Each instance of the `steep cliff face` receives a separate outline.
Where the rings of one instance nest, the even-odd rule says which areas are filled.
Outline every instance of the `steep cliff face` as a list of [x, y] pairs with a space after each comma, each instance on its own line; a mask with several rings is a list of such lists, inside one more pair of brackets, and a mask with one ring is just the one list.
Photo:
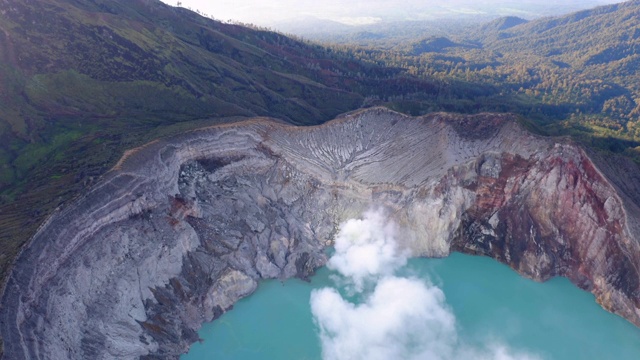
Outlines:
[[325, 252], [338, 223], [371, 207], [384, 207], [402, 228], [403, 244], [417, 256], [447, 256], [451, 250], [488, 255], [508, 264], [522, 274], [540, 281], [561, 274], [594, 294], [603, 306], [640, 326], [640, 265], [638, 186], [628, 183], [639, 177], [635, 168], [601, 160], [606, 176], [584, 151], [574, 145], [531, 135], [519, 127], [508, 115], [487, 114], [467, 117], [440, 113], [413, 119], [381, 108], [351, 114], [318, 127], [296, 128], [265, 119], [198, 130], [131, 151], [86, 197], [49, 219], [20, 256], [1, 301], [0, 322], [6, 359], [177, 358], [196, 339], [199, 326], [230, 309], [236, 300], [253, 292], [261, 278], [307, 277], [326, 262]]

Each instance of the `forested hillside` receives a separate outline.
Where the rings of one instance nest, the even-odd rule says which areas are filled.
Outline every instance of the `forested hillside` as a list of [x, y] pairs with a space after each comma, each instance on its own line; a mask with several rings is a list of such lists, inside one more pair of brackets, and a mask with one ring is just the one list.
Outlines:
[[640, 1], [631, 1], [625, 3], [600, 7], [557, 18], [548, 18], [528, 22], [517, 18], [503, 18], [486, 25], [476, 27], [448, 39], [437, 39], [438, 47], [424, 47], [435, 39], [428, 39], [397, 47], [396, 52], [380, 52], [377, 57], [390, 66], [404, 66], [409, 73], [421, 78], [439, 79], [453, 85], [454, 88], [483, 86], [486, 90], [484, 98], [475, 99], [471, 102], [450, 100], [452, 109], [463, 112], [473, 111], [474, 107], [503, 109], [521, 114], [533, 120], [548, 134], [568, 134], [596, 147], [624, 153], [637, 159], [640, 151], [640, 54]]

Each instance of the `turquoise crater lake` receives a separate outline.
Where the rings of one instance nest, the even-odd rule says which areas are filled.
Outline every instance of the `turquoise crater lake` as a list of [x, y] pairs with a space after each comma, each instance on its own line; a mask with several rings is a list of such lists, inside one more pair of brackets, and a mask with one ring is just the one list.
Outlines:
[[[446, 307], [455, 315], [457, 344], [481, 349], [489, 343], [498, 343], [518, 354], [524, 354], [543, 359], [640, 359], [640, 330], [625, 320], [605, 311], [596, 304], [592, 295], [573, 286], [566, 278], [556, 278], [544, 283], [537, 283], [522, 277], [506, 266], [492, 259], [455, 253], [445, 259], [411, 259], [400, 273], [438, 286], [446, 295]], [[335, 287], [330, 270], [324, 268], [319, 270], [309, 283], [294, 279], [283, 282], [272, 280], [262, 282], [254, 294], [236, 303], [235, 308], [212, 323], [205, 324], [198, 335], [205, 341], [193, 345], [189, 353], [182, 356], [182, 360], [229, 359], [322, 359], [322, 352], [318, 330], [311, 311], [310, 298], [312, 290], [327, 287]]]

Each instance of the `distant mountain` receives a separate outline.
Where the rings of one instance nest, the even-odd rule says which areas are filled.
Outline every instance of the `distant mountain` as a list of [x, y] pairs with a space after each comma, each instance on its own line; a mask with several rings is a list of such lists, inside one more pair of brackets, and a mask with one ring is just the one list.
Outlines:
[[485, 43], [505, 37], [505, 30], [527, 23], [529, 20], [514, 16], [504, 16], [483, 24], [470, 26], [464, 33], [464, 39], [478, 43]]
[[640, 1], [635, 0], [613, 5], [603, 6], [588, 10], [578, 12], [562, 17], [543, 19], [521, 24], [504, 29], [503, 36], [497, 40], [487, 36], [488, 41], [484, 42], [485, 47], [496, 51], [530, 53], [542, 56], [546, 56], [575, 65], [588, 65], [621, 60], [638, 54], [640, 39]]
[[[502, 32], [499, 38], [487, 37], [483, 44], [485, 49], [496, 53], [516, 55], [521, 58], [525, 57], [543, 59], [558, 68], [565, 69], [557, 74], [559, 80], [565, 80], [564, 88], [572, 87], [575, 81], [577, 88], [582, 87], [576, 82], [591, 83], [592, 90], [586, 89], [581, 92], [593, 92], [593, 98], [598, 105], [594, 110], [600, 110], [614, 118], [618, 117], [625, 130], [637, 133], [635, 122], [630, 123], [632, 127], [627, 126], [629, 120], [636, 120], [640, 110], [640, 72], [640, 1], [636, 0], [623, 3], [599, 7], [561, 17], [533, 21], [512, 27]], [[532, 69], [540, 66], [531, 65]]]
[[491, 32], [497, 32], [506, 30], [516, 26], [524, 24], [528, 22], [528, 20], [519, 17], [511, 16], [505, 16], [507, 17], [502, 17], [492, 21], [486, 24], [482, 25], [481, 30], [482, 33]]
[[419, 55], [423, 53], [432, 52], [441, 52], [447, 49], [454, 48], [475, 48], [478, 46], [469, 44], [461, 43], [456, 43], [445, 37], [431, 37], [426, 39], [425, 39], [411, 45], [410, 54], [415, 55]]

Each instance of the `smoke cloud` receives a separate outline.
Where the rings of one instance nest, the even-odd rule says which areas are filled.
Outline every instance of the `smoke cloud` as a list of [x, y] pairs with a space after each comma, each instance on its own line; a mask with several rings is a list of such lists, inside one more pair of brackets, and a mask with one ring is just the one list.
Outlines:
[[[330, 360], [353, 359], [418, 359], [451, 360], [474, 359], [519, 360], [538, 359], [534, 356], [517, 353], [502, 344], [489, 344], [480, 350], [466, 345], [458, 335], [455, 316], [447, 303], [443, 291], [426, 280], [395, 275], [396, 271], [406, 264], [408, 253], [400, 248], [396, 239], [398, 232], [396, 224], [386, 220], [383, 211], [369, 211], [360, 219], [350, 220], [342, 224], [335, 240], [335, 253], [328, 262], [328, 267], [342, 277], [335, 288], [324, 288], [312, 291], [310, 300], [312, 313], [319, 330], [323, 359]], [[353, 289], [356, 293], [357, 302], [341, 293], [350, 294]]]

